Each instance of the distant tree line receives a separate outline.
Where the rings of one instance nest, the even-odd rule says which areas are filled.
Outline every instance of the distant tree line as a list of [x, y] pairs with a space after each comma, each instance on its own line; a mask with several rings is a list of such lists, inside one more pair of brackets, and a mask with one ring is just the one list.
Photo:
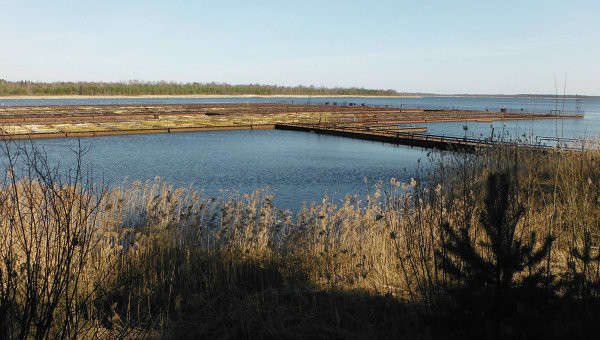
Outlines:
[[394, 90], [351, 88], [329, 88], [309, 86], [299, 86], [291, 87], [271, 85], [252, 84], [244, 85], [233, 85], [221, 83], [179, 83], [162, 81], [158, 82], [141, 82], [137, 81], [119, 82], [51, 82], [12, 81], [0, 80], [0, 96], [23, 95], [84, 95], [89, 96], [102, 95], [106, 96], [115, 95], [238, 95], [362, 95], [371, 96], [382, 95], [389, 96], [400, 95]]

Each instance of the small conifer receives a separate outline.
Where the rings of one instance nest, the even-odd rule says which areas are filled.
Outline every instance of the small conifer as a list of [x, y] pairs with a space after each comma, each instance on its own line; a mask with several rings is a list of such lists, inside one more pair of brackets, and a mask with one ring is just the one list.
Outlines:
[[[485, 233], [486, 240], [478, 243], [472, 239], [467, 228], [462, 228], [456, 231], [447, 222], [442, 226], [445, 233], [449, 237], [445, 252], [437, 252], [437, 256], [440, 260], [441, 267], [458, 282], [463, 284], [471, 299], [486, 296], [491, 298], [492, 308], [496, 308], [508, 302], [511, 288], [522, 287], [538, 287], [548, 276], [543, 267], [539, 265], [548, 253], [553, 239], [547, 236], [542, 245], [535, 250], [536, 238], [535, 233], [531, 233], [528, 242], [516, 237], [515, 232], [519, 221], [524, 212], [523, 207], [517, 202], [514, 192], [514, 185], [511, 181], [510, 172], [506, 171], [489, 175], [486, 182], [487, 191], [484, 201], [484, 208], [479, 217], [479, 221]], [[523, 276], [523, 281], [516, 282], [515, 275], [524, 272], [528, 269], [529, 274]]]

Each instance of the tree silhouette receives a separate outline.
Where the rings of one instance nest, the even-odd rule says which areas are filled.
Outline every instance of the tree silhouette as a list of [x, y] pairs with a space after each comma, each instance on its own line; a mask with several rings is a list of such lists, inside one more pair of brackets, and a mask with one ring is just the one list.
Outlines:
[[590, 280], [588, 276], [592, 270], [592, 266], [594, 263], [598, 266], [600, 259], [600, 251], [596, 255], [592, 255], [593, 248], [592, 237], [590, 231], [585, 231], [583, 237], [583, 246], [580, 250], [575, 244], [571, 250], [571, 254], [575, 260], [581, 261], [581, 271], [578, 271], [575, 261], [571, 262], [569, 265], [570, 269], [568, 273], [564, 274], [561, 284], [565, 289], [565, 296], [589, 299], [593, 297], [597, 297], [600, 290], [600, 284], [598, 281], [597, 272], [596, 275], [595, 280]]
[[516, 202], [516, 196], [514, 190], [515, 185], [510, 180], [510, 171], [506, 171], [489, 175], [486, 182], [487, 191], [484, 201], [484, 207], [479, 219], [487, 240], [478, 243], [470, 237], [468, 228], [464, 227], [456, 231], [447, 223], [442, 226], [445, 233], [448, 237], [446, 252], [436, 252], [442, 268], [452, 277], [465, 286], [473, 298], [479, 294], [484, 294], [493, 298], [495, 307], [499, 306], [508, 295], [510, 289], [516, 287], [515, 274], [522, 273], [527, 267], [528, 273], [520, 283], [522, 287], [537, 287], [546, 277], [543, 266], [538, 266], [548, 253], [553, 239], [547, 236], [541, 247], [535, 250], [536, 234], [531, 232], [528, 242], [515, 237], [515, 231], [520, 218], [524, 212], [523, 207]]

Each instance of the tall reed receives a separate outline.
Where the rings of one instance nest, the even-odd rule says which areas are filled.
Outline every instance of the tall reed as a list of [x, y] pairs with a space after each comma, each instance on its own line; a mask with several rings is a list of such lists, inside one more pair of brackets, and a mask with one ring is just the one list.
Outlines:
[[[326, 199], [305, 205], [295, 214], [275, 208], [271, 193], [261, 190], [248, 194], [235, 194], [220, 198], [208, 198], [189, 188], [176, 188], [158, 179], [146, 182], [138, 181], [109, 189], [84, 183], [81, 168], [69, 177], [51, 168], [40, 153], [21, 147], [17, 158], [8, 145], [5, 150], [11, 165], [0, 188], [1, 239], [0, 266], [0, 329], [3, 337], [24, 338], [31, 336], [137, 336], [160, 335], [174, 323], [194, 317], [205, 336], [219, 327], [234, 306], [256, 306], [254, 302], [292, 292], [361, 291], [373, 295], [385, 295], [419, 304], [430, 313], [447, 298], [447, 288], [457, 283], [441, 263], [442, 258], [461, 260], [450, 253], [448, 227], [467, 230], [476, 252], [486, 259], [494, 256], [482, 245], [490, 240], [480, 221], [487, 208], [483, 189], [489, 174], [508, 167], [515, 170], [510, 180], [515, 189], [510, 199], [525, 209], [515, 225], [515, 239], [526, 244], [537, 234], [536, 248], [547, 236], [555, 239], [549, 256], [538, 266], [514, 274], [515, 283], [527, 277], [528, 271], [548, 269], [563, 293], [595, 297], [599, 274], [596, 240], [599, 230], [599, 148], [579, 153], [556, 151], [545, 154], [508, 147], [472, 154], [445, 154], [427, 177], [404, 183], [394, 180], [377, 186], [371, 194], [362, 198], [350, 195], [337, 205]], [[560, 277], [580, 280], [576, 286], [560, 284]], [[19, 166], [15, 159], [23, 157], [27, 166]], [[235, 308], [241, 319], [252, 317]]]

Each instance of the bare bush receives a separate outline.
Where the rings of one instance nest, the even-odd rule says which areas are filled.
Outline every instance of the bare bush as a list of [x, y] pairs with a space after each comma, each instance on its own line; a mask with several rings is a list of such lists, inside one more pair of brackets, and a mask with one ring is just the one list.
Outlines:
[[7, 170], [3, 181], [0, 185], [0, 273], [0, 337], [10, 339], [61, 337], [71, 337], [89, 330], [93, 325], [88, 304], [94, 282], [87, 268], [96, 240], [96, 218], [99, 202], [104, 192], [84, 181], [81, 165], [81, 149], [77, 150], [76, 167], [67, 173], [61, 173], [60, 169], [52, 168], [42, 153], [30, 146], [5, 143], [3, 147]]

